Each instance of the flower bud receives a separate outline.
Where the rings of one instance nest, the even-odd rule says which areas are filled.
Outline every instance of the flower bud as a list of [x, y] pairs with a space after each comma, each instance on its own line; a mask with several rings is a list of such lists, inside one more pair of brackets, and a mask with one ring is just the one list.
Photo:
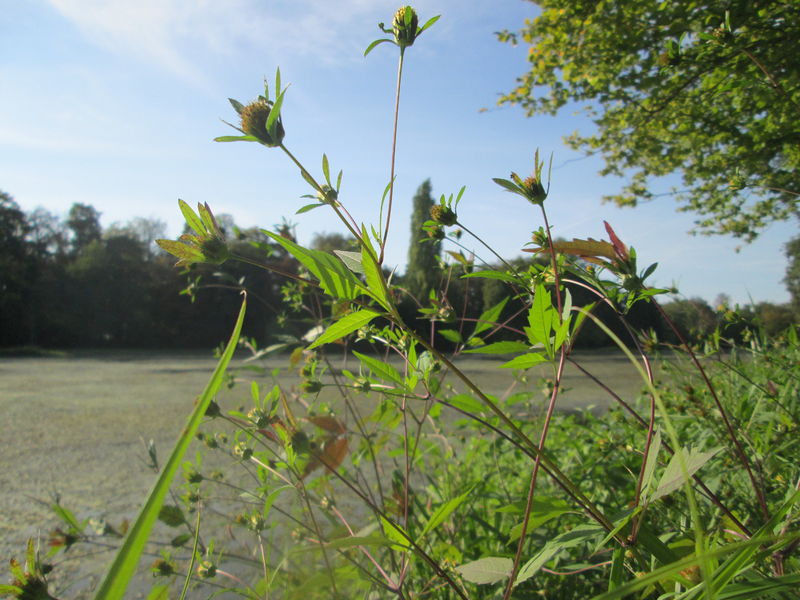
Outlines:
[[418, 16], [412, 7], [408, 6], [404, 6], [397, 10], [394, 16], [393, 21], [392, 30], [397, 44], [400, 48], [404, 48], [413, 44], [417, 36], [418, 20]]
[[277, 121], [275, 129], [275, 137], [273, 138], [267, 130], [266, 126], [271, 110], [271, 105], [262, 99], [253, 102], [244, 107], [241, 111], [241, 129], [246, 133], [255, 137], [264, 144], [271, 147], [279, 146], [284, 138], [285, 132], [281, 122], [280, 117]]

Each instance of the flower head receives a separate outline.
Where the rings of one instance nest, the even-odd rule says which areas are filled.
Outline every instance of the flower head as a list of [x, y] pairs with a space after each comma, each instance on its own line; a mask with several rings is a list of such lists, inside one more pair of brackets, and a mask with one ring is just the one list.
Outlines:
[[241, 129], [247, 134], [257, 138], [261, 142], [266, 145], [272, 147], [278, 146], [282, 143], [285, 133], [280, 117], [276, 122], [274, 130], [271, 134], [267, 127], [267, 123], [272, 109], [272, 104], [261, 98], [243, 107], [240, 114], [241, 120]]

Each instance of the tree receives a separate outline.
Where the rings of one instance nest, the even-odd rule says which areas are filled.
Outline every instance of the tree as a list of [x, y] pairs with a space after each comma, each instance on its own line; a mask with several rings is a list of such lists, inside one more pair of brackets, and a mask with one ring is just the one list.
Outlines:
[[27, 342], [28, 332], [30, 294], [36, 274], [36, 264], [32, 257], [26, 237], [30, 230], [24, 213], [9, 194], [0, 191], [0, 345], [14, 345]]
[[554, 114], [571, 103], [582, 103], [598, 128], [587, 136], [576, 132], [567, 139], [570, 146], [590, 154], [600, 153], [606, 162], [601, 175], [630, 176], [630, 181], [619, 193], [603, 198], [630, 207], [660, 195], [647, 188], [651, 179], [680, 172], [685, 189], [671, 191], [684, 209], [698, 213], [697, 228], [705, 233], [726, 233], [751, 241], [771, 222], [800, 217], [797, 172], [800, 162], [800, 68], [796, 43], [800, 33], [800, 4], [796, 0], [656, 2], [649, 0], [604, 1], [590, 0], [533, 0], [543, 11], [518, 34], [503, 32], [498, 35], [502, 41], [530, 43], [530, 71], [518, 79], [519, 85], [499, 102], [519, 104], [530, 114]]
[[795, 237], [785, 245], [785, 254], [788, 260], [788, 263], [785, 276], [783, 280], [790, 294], [792, 307], [796, 315], [800, 316], [800, 237]]
[[66, 223], [72, 234], [71, 244], [73, 253], [77, 255], [91, 243], [100, 239], [102, 235], [102, 229], [99, 221], [100, 213], [92, 206], [79, 203], [74, 203], [70, 209]]
[[440, 242], [432, 240], [422, 228], [423, 224], [430, 219], [430, 210], [434, 203], [430, 179], [420, 185], [413, 199], [413, 204], [411, 220], [411, 233], [407, 268], [404, 278], [405, 286], [413, 296], [420, 300], [424, 300], [431, 288], [435, 288], [439, 282], [440, 274], [439, 258], [440, 252]]

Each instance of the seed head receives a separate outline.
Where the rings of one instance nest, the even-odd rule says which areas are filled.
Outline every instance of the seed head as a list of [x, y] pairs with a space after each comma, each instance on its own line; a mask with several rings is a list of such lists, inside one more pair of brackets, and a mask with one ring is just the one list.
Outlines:
[[267, 130], [266, 126], [271, 110], [271, 105], [262, 99], [259, 99], [245, 106], [241, 111], [241, 129], [246, 133], [255, 137], [264, 144], [271, 147], [279, 146], [284, 138], [285, 133], [280, 117], [277, 121], [274, 138]]

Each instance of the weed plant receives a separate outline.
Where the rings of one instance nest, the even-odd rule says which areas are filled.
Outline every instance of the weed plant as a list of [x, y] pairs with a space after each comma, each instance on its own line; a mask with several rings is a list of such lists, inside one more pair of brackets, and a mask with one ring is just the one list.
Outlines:
[[[285, 301], [312, 322], [306, 336], [264, 348], [239, 337], [247, 299], [217, 368], [168, 460], [160, 466], [153, 448], [149, 458], [161, 473], [136, 522], [125, 531], [105, 525], [95, 532], [65, 507], [55, 505], [63, 525], [53, 536], [47, 560], [70, 547], [124, 538], [95, 598], [122, 598], [143, 552], [158, 551], [151, 534], [157, 519], [175, 531], [150, 567], [156, 577], [149, 597], [338, 598], [570, 598], [726, 599], [741, 598], [796, 598], [800, 575], [798, 551], [800, 349], [795, 329], [771, 340], [753, 333], [743, 346], [732, 346], [719, 331], [704, 348], [668, 347], [628, 325], [626, 315], [636, 303], [657, 303], [658, 290], [646, 284], [656, 265], [639, 270], [636, 254], [605, 224], [609, 240], [552, 241], [546, 208], [549, 189], [537, 151], [531, 175], [494, 179], [542, 218], [528, 250], [544, 258], [526, 265], [506, 263], [458, 218], [464, 191], [439, 199], [425, 227], [431, 239], [444, 239], [466, 249], [470, 237], [497, 260], [498, 268], [458, 250], [438, 289], [414, 299], [387, 272], [383, 254], [391, 231], [395, 154], [377, 225], [366, 225], [348, 211], [326, 154], [318, 171], [306, 166], [285, 145], [281, 110], [287, 94], [278, 71], [272, 88], [247, 106], [232, 99], [238, 133], [217, 140], [250, 142], [287, 157], [309, 185], [311, 202], [297, 211], [330, 210], [358, 242], [358, 250], [330, 253], [303, 247], [289, 235], [263, 231], [297, 260], [300, 269], [286, 273]], [[642, 394], [634, 399], [617, 396], [611, 382], [598, 380], [571, 350], [589, 320], [606, 333], [642, 377]], [[233, 252], [208, 206], [179, 203], [192, 233], [158, 243], [184, 265], [238, 260], [273, 268]], [[579, 370], [615, 402], [606, 414], [558, 412], [565, 367]], [[505, 285], [505, 297], [475, 320], [463, 320], [453, 309], [451, 281], [490, 278]], [[399, 50], [395, 124], [396, 134], [405, 54], [437, 18], [420, 25], [413, 9], [404, 6], [365, 53], [386, 42]], [[214, 399], [235, 348], [242, 343], [252, 352], [252, 380], [238, 407], [219, 406]], [[504, 355], [510, 389], [503, 395], [489, 395], [454, 360], [463, 354]], [[21, 598], [48, 598], [46, 567], [32, 541], [23, 564], [12, 562], [13, 583], [0, 591]], [[550, 365], [544, 408], [536, 392], [518, 392], [513, 383], [535, 365]], [[279, 373], [259, 368], [259, 359], [275, 351], [289, 351], [289, 369], [302, 375], [296, 387], [280, 383]], [[623, 339], [594, 314], [599, 305], [609, 306], [626, 333]], [[590, 306], [573, 306], [567, 286], [581, 286], [596, 298]], [[664, 352], [676, 355], [655, 378], [652, 362]], [[417, 321], [405, 319], [400, 305], [410, 300], [417, 308]], [[194, 461], [184, 460], [192, 441], [202, 443]], [[509, 310], [511, 298], [524, 307], [519, 315]], [[444, 383], [446, 376], [457, 378], [459, 387]], [[340, 368], [342, 354], [352, 366]]]

